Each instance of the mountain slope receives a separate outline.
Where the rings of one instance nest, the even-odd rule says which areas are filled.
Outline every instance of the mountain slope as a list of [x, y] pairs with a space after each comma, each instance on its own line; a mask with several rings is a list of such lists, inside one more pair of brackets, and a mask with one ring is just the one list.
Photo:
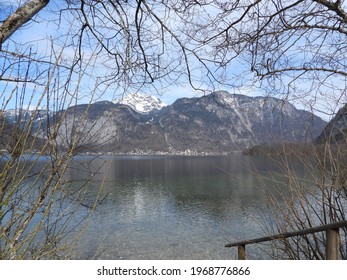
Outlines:
[[70, 108], [68, 115], [59, 132], [60, 143], [65, 146], [69, 145], [69, 138], [74, 137], [78, 140], [81, 150], [122, 152], [156, 152], [179, 153], [187, 150], [200, 153], [222, 153], [242, 150], [256, 144], [294, 141], [299, 142], [310, 141], [319, 135], [326, 124], [323, 120], [306, 111], [298, 110], [289, 103], [275, 98], [251, 97], [240, 95], [233, 95], [226, 92], [216, 92], [200, 98], [185, 98], [179, 99], [174, 103], [159, 110], [146, 113], [140, 113], [126, 105], [109, 102], [100, 102], [90, 105], [88, 113], [84, 114], [87, 105], [80, 105]]
[[104, 101], [91, 104], [87, 110], [87, 105], [79, 105], [69, 108], [67, 116], [63, 120], [58, 135], [58, 143], [63, 146], [67, 147], [75, 141], [77, 144], [79, 151], [86, 152], [110, 152], [114, 151], [121, 152], [128, 152], [140, 148], [146, 150], [152, 149], [157, 150], [165, 150], [166, 146], [161, 132], [158, 132], [158, 128], [152, 125], [148, 122], [150, 115], [139, 113], [128, 106], [120, 104], [115, 104], [111, 102]]
[[163, 109], [159, 114], [159, 123], [165, 132], [168, 143], [180, 150], [187, 148], [191, 149], [215, 151], [225, 151], [240, 150], [260, 143], [293, 142], [299, 142], [310, 141], [318, 135], [325, 123], [324, 121], [308, 112], [297, 110], [293, 105], [275, 98], [253, 97], [249, 97], [241, 95], [232, 95], [226, 92], [217, 92], [201, 98], [184, 99], [180, 99], [170, 106]]
[[315, 143], [319, 143], [320, 144], [325, 142], [334, 143], [334, 144], [339, 143], [347, 143], [347, 104], [345, 104], [338, 112], [336, 115], [328, 124], [324, 129], [320, 135], [315, 139]]

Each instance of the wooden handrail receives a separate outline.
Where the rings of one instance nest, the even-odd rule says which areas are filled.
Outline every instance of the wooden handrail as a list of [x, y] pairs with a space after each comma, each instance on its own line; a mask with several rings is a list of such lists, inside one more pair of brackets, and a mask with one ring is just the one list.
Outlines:
[[327, 259], [337, 259], [338, 250], [337, 248], [339, 245], [339, 228], [347, 227], [347, 222], [346, 220], [333, 223], [315, 227], [313, 227], [301, 230], [268, 236], [263, 237], [254, 239], [230, 243], [226, 244], [225, 247], [238, 247], [238, 259], [245, 259], [245, 245], [253, 244], [287, 238], [309, 234], [315, 233], [317, 232], [326, 231], [327, 235], [327, 242], [326, 246], [327, 254]]

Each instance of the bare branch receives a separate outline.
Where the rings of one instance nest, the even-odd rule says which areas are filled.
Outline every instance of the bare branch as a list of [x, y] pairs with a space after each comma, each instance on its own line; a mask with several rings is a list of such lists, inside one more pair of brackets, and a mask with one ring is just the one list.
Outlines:
[[48, 4], [50, 0], [31, 0], [18, 9], [11, 15], [6, 19], [0, 27], [0, 50], [2, 45], [13, 33], [30, 20]]

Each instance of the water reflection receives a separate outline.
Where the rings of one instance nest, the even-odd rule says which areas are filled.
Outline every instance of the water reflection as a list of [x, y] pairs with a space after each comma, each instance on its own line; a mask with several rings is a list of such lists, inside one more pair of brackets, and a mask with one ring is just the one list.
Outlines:
[[[75, 183], [68, 187], [75, 188], [94, 175], [88, 193], [92, 199], [98, 192], [100, 183], [104, 180], [102, 196], [107, 195], [106, 199], [94, 212], [88, 228], [79, 245], [77, 258], [124, 259], [224, 259], [233, 257], [228, 249], [224, 249], [224, 244], [236, 240], [255, 237], [263, 233], [260, 225], [270, 217], [270, 205], [265, 193], [268, 188], [278, 188], [286, 185], [269, 183], [274, 176], [278, 182], [285, 179], [277, 174], [281, 170], [275, 163], [256, 157], [248, 157], [237, 154], [232, 156], [216, 157], [104, 157], [98, 159], [91, 157], [77, 157], [65, 177]], [[298, 165], [297, 172], [305, 172]]]

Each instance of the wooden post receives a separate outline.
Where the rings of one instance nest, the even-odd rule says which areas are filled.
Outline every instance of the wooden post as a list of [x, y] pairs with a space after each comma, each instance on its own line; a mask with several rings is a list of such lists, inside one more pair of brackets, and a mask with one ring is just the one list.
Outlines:
[[339, 232], [339, 228], [335, 229], [327, 229], [326, 232], [326, 259], [329, 260], [337, 260], [339, 255], [339, 245], [340, 241]]
[[246, 259], [245, 250], [245, 245], [238, 245], [238, 260], [244, 260]]

